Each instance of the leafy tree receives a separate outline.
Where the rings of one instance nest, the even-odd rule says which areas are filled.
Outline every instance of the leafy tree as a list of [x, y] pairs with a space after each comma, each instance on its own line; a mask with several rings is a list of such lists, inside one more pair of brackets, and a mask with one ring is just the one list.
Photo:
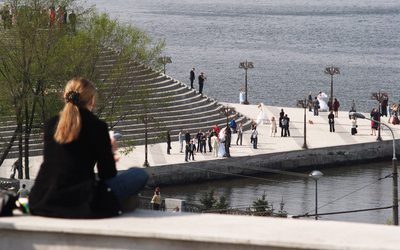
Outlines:
[[219, 199], [215, 199], [215, 192], [213, 189], [208, 192], [203, 194], [204, 195], [200, 198], [200, 202], [202, 205], [201, 211], [212, 211], [221, 213], [226, 212], [227, 208], [228, 210], [229, 205], [225, 197], [220, 195]]
[[276, 215], [278, 217], [284, 217], [286, 218], [288, 214], [287, 213], [284, 209], [284, 206], [285, 204], [283, 200], [283, 196], [282, 199], [280, 203], [280, 208]]
[[[102, 96], [103, 105], [112, 105], [124, 98], [124, 89], [118, 84], [123, 77], [121, 73], [124, 69], [122, 65], [127, 61], [135, 61], [150, 65], [154, 64], [164, 45], [163, 41], [152, 42], [148, 35], [133, 26], [122, 25], [105, 14], [98, 14], [91, 9], [81, 7], [74, 9], [79, 19], [86, 22], [80, 22], [77, 32], [71, 33], [68, 26], [62, 24], [52, 27], [48, 26], [49, 21], [47, 1], [41, 0], [13, 0], [8, 2], [12, 7], [17, 20], [11, 29], [0, 31], [0, 91], [1, 109], [0, 114], [6, 119], [11, 116], [15, 123], [15, 133], [10, 137], [3, 136], [3, 153], [0, 159], [1, 165], [16, 139], [18, 143], [18, 157], [21, 163], [24, 157], [25, 173], [25, 178], [29, 179], [29, 155], [30, 139], [33, 133], [38, 137], [43, 122], [60, 110], [62, 103], [59, 97], [66, 82], [74, 76], [83, 76], [93, 80], [102, 88], [106, 88], [108, 78], [104, 75], [101, 82], [96, 82], [97, 79], [101, 79], [100, 71], [98, 67], [102, 53], [107, 48], [119, 51], [112, 66], [109, 70], [109, 77], [114, 77], [110, 80], [118, 85]], [[78, 4], [76, 0], [67, 0], [62, 3], [69, 10]], [[18, 168], [18, 178], [23, 178], [22, 163]], [[99, 106], [98, 111], [104, 110]]]

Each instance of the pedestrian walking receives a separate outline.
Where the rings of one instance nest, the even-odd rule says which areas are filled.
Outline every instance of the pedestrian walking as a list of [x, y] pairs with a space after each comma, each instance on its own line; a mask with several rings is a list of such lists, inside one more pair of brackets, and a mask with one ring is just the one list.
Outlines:
[[209, 146], [209, 152], [212, 152], [213, 148], [212, 144], [211, 139], [213, 135], [213, 131], [212, 130], [208, 130], [207, 135], [206, 133], [208, 148]]
[[375, 108], [373, 108], [370, 114], [371, 120], [372, 118], [371, 125], [371, 135], [376, 136], [376, 132], [379, 127], [379, 122], [378, 124], [380, 117], [380, 115], [377, 109]]
[[257, 149], [258, 135], [257, 126], [254, 126], [252, 131], [251, 132], [251, 140], [253, 145], [253, 149]]
[[274, 138], [277, 132], [277, 125], [275, 117], [273, 116], [271, 119], [271, 133], [270, 135], [271, 137], [274, 136]]
[[22, 184], [22, 187], [18, 190], [17, 195], [18, 198], [28, 198], [29, 194], [29, 190], [27, 189], [26, 188], [26, 184]]
[[188, 150], [189, 149], [188, 151], [189, 153], [188, 157], [189, 161], [191, 156], [193, 161], [195, 160], [194, 157], [194, 153], [196, 150], [196, 146], [193, 141], [194, 140], [191, 140], [188, 146]]
[[189, 77], [191, 85], [191, 89], [193, 89], [194, 88], [193, 83], [195, 79], [195, 70], [194, 66], [190, 72], [190, 79]]
[[290, 119], [286, 113], [284, 117], [282, 120], [282, 124], [284, 131], [284, 135], [282, 136], [286, 137], [288, 137], [286, 136], [290, 137], [290, 131], [289, 129]]
[[216, 157], [218, 157], [218, 153], [219, 145], [218, 137], [217, 137], [216, 133], [213, 133], [212, 137], [211, 138], [211, 143], [214, 151], [213, 155]]
[[183, 153], [183, 147], [185, 139], [185, 135], [181, 129], [178, 135], [178, 139], [180, 146], [180, 153]]
[[171, 140], [170, 131], [167, 131], [166, 135], [167, 145], [167, 154], [170, 154], [171, 146]]
[[357, 126], [358, 128], [357, 124], [357, 121], [355, 117], [356, 116], [352, 116], [351, 122], [352, 126], [351, 129], [351, 133], [352, 135], [356, 135], [357, 133]]
[[205, 73], [201, 72], [198, 78], [199, 89], [199, 93], [202, 94], [203, 89], [205, 80], [207, 79], [204, 74]]
[[319, 101], [317, 97], [315, 97], [313, 104], [313, 106], [314, 116], [318, 116], [319, 114], [319, 110], [320, 106]]
[[242, 145], [243, 135], [243, 126], [242, 122], [240, 122], [238, 127], [237, 130], [237, 134], [238, 132], [237, 138], [236, 145], [239, 145], [239, 141], [241, 146]]
[[160, 188], [159, 187], [155, 187], [157, 188], [155, 189], [154, 194], [151, 200], [152, 210], [158, 210], [156, 211], [160, 210], [162, 198], [161, 200]]
[[285, 114], [283, 109], [281, 109], [281, 112], [279, 114], [279, 126], [281, 129], [281, 137], [283, 137], [284, 133], [284, 128], [282, 124], [283, 119]]
[[186, 130], [185, 135], [185, 140], [186, 144], [190, 144], [189, 143], [191, 139], [191, 136], [189, 132]]
[[333, 107], [333, 111], [335, 112], [335, 116], [337, 119], [338, 115], [338, 112], [340, 105], [339, 101], [338, 101], [336, 97], [334, 100]]
[[225, 157], [231, 157], [230, 153], [230, 149], [231, 139], [232, 132], [229, 126], [227, 126], [225, 130]]
[[313, 107], [313, 103], [312, 94], [313, 93], [309, 92], [307, 105], [309, 109], [309, 112], [311, 112]]
[[330, 128], [330, 132], [335, 132], [334, 122], [335, 116], [333, 112], [334, 111], [330, 111], [330, 114], [328, 116], [329, 126]]
[[199, 152], [201, 148], [200, 146], [201, 140], [201, 138], [203, 134], [201, 131], [200, 129], [196, 136], [197, 144], [197, 152]]
[[387, 96], [385, 97], [384, 98], [381, 103], [381, 116], [383, 116], [387, 117], [388, 113], [387, 114], [388, 104], [388, 98]]
[[206, 138], [207, 140], [205, 133], [202, 133], [200, 139], [200, 152], [205, 154], [207, 150], [206, 149]]

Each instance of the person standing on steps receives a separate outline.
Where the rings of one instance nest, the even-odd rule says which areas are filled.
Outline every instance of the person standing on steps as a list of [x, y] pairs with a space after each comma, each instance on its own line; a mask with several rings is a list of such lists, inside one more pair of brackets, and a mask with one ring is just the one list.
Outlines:
[[205, 80], [207, 79], [204, 74], [205, 73], [201, 72], [198, 78], [199, 89], [199, 93], [202, 94], [203, 89]]
[[329, 113], [328, 117], [330, 129], [330, 132], [335, 132], [334, 121], [335, 116], [333, 112], [334, 111], [330, 111], [330, 115]]
[[209, 150], [209, 152], [212, 152], [213, 149], [211, 139], [213, 135], [213, 131], [212, 130], [208, 130], [207, 135], [207, 139]]
[[195, 79], [195, 70], [194, 66], [190, 72], [190, 79], [189, 77], [191, 85], [191, 89], [193, 89], [194, 88], [193, 83]]

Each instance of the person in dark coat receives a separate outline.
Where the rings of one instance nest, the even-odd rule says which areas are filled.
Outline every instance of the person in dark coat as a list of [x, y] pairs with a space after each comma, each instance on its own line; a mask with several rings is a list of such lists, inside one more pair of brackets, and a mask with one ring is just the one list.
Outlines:
[[190, 144], [189, 143], [191, 139], [191, 136], [189, 132], [186, 130], [185, 135], [185, 140], [186, 144]]
[[[44, 140], [43, 161], [30, 194], [29, 205], [31, 214], [42, 216], [68, 218], [99, 218], [115, 216], [121, 214], [124, 207], [134, 200], [130, 198], [137, 194], [144, 186], [148, 178], [147, 172], [140, 168], [131, 168], [118, 175], [115, 162], [116, 143], [114, 138], [110, 138], [107, 124], [99, 119], [91, 112], [95, 104], [95, 95], [96, 89], [90, 81], [82, 78], [74, 78], [67, 83], [64, 93], [65, 106], [59, 114], [46, 122], [44, 128]], [[97, 179], [94, 169], [95, 165], [97, 169]], [[125, 207], [128, 211], [134, 207]]]
[[195, 68], [191, 68], [193, 69], [190, 71], [190, 79], [189, 77], [191, 85], [191, 89], [195, 88], [193, 87], [193, 83], [195, 79]]
[[284, 130], [284, 135], [282, 136], [286, 137], [286, 136], [290, 137], [290, 131], [289, 129], [290, 119], [287, 114], [285, 114], [283, 119], [282, 120], [282, 126]]
[[319, 114], [319, 107], [320, 109], [319, 101], [317, 97], [315, 97], [313, 104], [314, 108], [313, 110], [314, 116], [318, 116]]
[[335, 117], [338, 117], [338, 112], [340, 105], [339, 101], [338, 101], [336, 97], [334, 100], [333, 106], [333, 110], [335, 113]]
[[167, 143], [167, 154], [170, 154], [171, 146], [171, 138], [170, 133], [168, 130], [166, 135]]
[[205, 76], [203, 72], [201, 72], [198, 78], [199, 89], [199, 93], [202, 94], [204, 83], [207, 78]]
[[335, 116], [333, 113], [333, 112], [332, 110], [328, 116], [329, 125], [330, 129], [330, 132], [335, 132], [334, 122]]
[[282, 121], [284, 117], [285, 114], [283, 109], [281, 109], [281, 112], [279, 114], [279, 126], [281, 129], [281, 137], [283, 137], [284, 133], [284, 127], [282, 125]]
[[385, 97], [381, 103], [381, 116], [383, 116], [387, 117], [388, 100], [388, 99], [386, 96], [386, 99]]

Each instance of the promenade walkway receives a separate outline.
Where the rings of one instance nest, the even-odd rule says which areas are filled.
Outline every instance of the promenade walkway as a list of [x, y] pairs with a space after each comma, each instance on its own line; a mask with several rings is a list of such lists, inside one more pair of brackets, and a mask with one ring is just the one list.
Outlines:
[[[258, 128], [259, 133], [258, 142], [258, 149], [253, 149], [250, 143], [250, 131], [245, 131], [243, 137], [243, 142], [242, 146], [237, 146], [236, 143], [237, 134], [233, 134], [231, 152], [232, 157], [245, 156], [300, 150], [303, 144], [304, 109], [272, 106], [266, 106], [267, 116], [269, 120], [273, 116], [278, 119], [281, 108], [283, 108], [290, 118], [290, 137], [280, 137], [280, 127], [274, 138], [270, 136], [271, 124], [261, 125]], [[370, 121], [363, 119], [357, 119], [358, 129], [358, 135], [352, 136], [350, 132], [351, 128], [351, 121], [348, 116], [348, 111], [340, 111], [339, 116], [335, 121], [335, 133], [329, 132], [328, 116], [329, 112], [320, 112], [320, 116], [313, 116], [313, 112], [307, 111], [307, 144], [309, 148], [320, 148], [363, 143], [375, 142], [377, 137], [371, 135]], [[151, 166], [166, 165], [180, 163], [184, 163], [184, 153], [179, 153], [179, 142], [175, 141], [172, 144], [171, 156], [166, 154], [166, 143], [160, 143], [148, 146], [149, 152], [148, 159]], [[133, 165], [141, 165], [144, 161], [144, 146], [138, 146], [132, 153], [126, 156], [121, 156], [121, 160], [118, 164], [121, 170]], [[229, 103], [220, 103], [234, 108], [240, 113], [251, 119], [256, 120], [259, 110], [256, 105], [245, 105]], [[222, 158], [213, 157], [211, 153], [201, 154], [200, 152], [195, 155], [195, 161], [202, 161], [217, 160]], [[391, 140], [392, 138], [389, 130], [384, 128], [381, 134], [383, 140]], [[400, 138], [400, 126], [389, 125], [394, 130], [396, 138]], [[383, 117], [381, 121], [385, 122], [389, 118]], [[364, 115], [369, 118], [369, 113]], [[313, 124], [308, 123], [311, 120]]]
[[[250, 143], [250, 131], [245, 131], [244, 133], [242, 146], [237, 146], [236, 141], [237, 135], [233, 133], [232, 140], [231, 154], [232, 158], [236, 157], [262, 155], [273, 153], [286, 152], [300, 150], [303, 144], [303, 109], [272, 106], [265, 106], [268, 119], [271, 119], [272, 116], [279, 117], [279, 113], [282, 107], [290, 118], [290, 137], [280, 137], [280, 127], [275, 137], [270, 137], [270, 124], [264, 124], [259, 126], [258, 149], [253, 149]], [[358, 129], [358, 135], [352, 136], [350, 132], [351, 126], [351, 122], [348, 116], [348, 111], [340, 111], [339, 116], [335, 121], [336, 133], [329, 132], [328, 117], [328, 112], [320, 112], [320, 116], [313, 116], [313, 113], [307, 110], [307, 144], [310, 149], [335, 147], [336, 146], [358, 144], [376, 142], [376, 136], [371, 136], [370, 121], [361, 119], [357, 119]], [[179, 142], [173, 140], [171, 154], [167, 154], [167, 148], [166, 143], [148, 144], [148, 160], [151, 167], [158, 166], [185, 163], [184, 159], [185, 155], [179, 152]], [[122, 154], [117, 166], [119, 170], [123, 170], [133, 166], [142, 166], [144, 162], [144, 145], [140, 145], [135, 147], [132, 152], [127, 155]], [[256, 119], [259, 112], [257, 105], [245, 105], [230, 103], [220, 103], [235, 108], [237, 112], [251, 119]], [[199, 152], [195, 156], [195, 162], [209, 161], [213, 161], [217, 160], [224, 161], [224, 159], [215, 157], [210, 153], [203, 154]], [[31, 158], [31, 177], [35, 177], [42, 160], [41, 156]], [[393, 139], [389, 130], [384, 128], [381, 134], [384, 141]], [[0, 168], [0, 176], [8, 177], [10, 173], [10, 168]], [[400, 139], [400, 126], [390, 125], [394, 132], [396, 137]], [[383, 117], [381, 121], [385, 122], [389, 118]], [[365, 114], [367, 118], [370, 114]], [[309, 124], [310, 120], [314, 124]]]

